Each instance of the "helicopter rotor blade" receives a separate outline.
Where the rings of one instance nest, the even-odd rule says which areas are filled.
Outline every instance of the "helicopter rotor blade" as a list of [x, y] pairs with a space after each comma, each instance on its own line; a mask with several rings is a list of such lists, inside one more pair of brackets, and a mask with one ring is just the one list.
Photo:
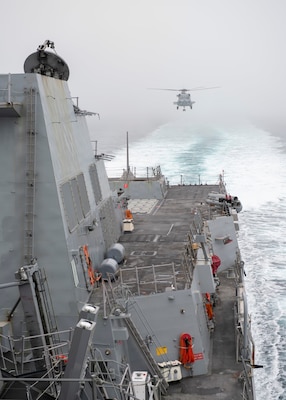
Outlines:
[[211, 89], [220, 88], [220, 86], [215, 86], [211, 87], [197, 87], [189, 89], [185, 89], [188, 91], [192, 91], [205, 90]]
[[185, 89], [175, 89], [161, 88], [147, 88], [150, 90], [157, 90], [172, 91], [180, 91]]
[[195, 91], [202, 90], [206, 90], [211, 89], [220, 88], [220, 86], [214, 86], [212, 87], [198, 87], [187, 89], [184, 88], [180, 89], [162, 88], [147, 88], [150, 90], [160, 90], [169, 91], [184, 92]]

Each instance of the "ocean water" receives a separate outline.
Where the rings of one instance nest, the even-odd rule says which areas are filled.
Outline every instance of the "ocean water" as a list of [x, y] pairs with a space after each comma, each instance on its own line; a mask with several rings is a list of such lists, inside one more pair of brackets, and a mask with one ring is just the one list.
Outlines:
[[[242, 257], [245, 262], [249, 313], [251, 317], [252, 331], [256, 349], [255, 363], [264, 367], [254, 370], [256, 393], [257, 400], [269, 400], [286, 399], [286, 265], [286, 168], [285, 145], [284, 140], [247, 122], [223, 125], [217, 123], [205, 124], [194, 122], [189, 117], [160, 127], [143, 138], [134, 142], [129, 138], [129, 166], [138, 176], [147, 171], [146, 167], [159, 165], [171, 184], [217, 183], [220, 172], [224, 174], [228, 192], [239, 197], [243, 205], [243, 210], [239, 215], [240, 225], [239, 240]], [[108, 176], [120, 175], [126, 166], [126, 148], [114, 150], [115, 160], [106, 164]]]

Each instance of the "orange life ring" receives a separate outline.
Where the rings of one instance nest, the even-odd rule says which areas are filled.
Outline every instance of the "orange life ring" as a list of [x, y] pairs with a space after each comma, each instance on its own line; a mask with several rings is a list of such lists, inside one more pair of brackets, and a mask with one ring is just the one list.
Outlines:
[[182, 333], [180, 337], [179, 354], [179, 359], [181, 363], [185, 366], [189, 364], [194, 363], [195, 359], [193, 351], [193, 347], [192, 338], [190, 334], [186, 333]]
[[211, 303], [206, 303], [205, 305], [209, 321], [210, 320], [214, 319], [213, 318], [213, 311]]
[[88, 246], [87, 245], [83, 245], [82, 247], [84, 254], [87, 266], [88, 274], [90, 281], [91, 285], [94, 285], [95, 281], [96, 281], [94, 273], [92, 266], [92, 262], [90, 258], [88, 250]]

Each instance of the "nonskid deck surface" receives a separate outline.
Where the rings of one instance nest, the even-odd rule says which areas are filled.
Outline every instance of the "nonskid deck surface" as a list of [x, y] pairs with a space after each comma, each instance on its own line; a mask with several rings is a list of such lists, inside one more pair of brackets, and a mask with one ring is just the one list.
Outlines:
[[131, 201], [130, 207], [134, 217], [134, 231], [130, 233], [125, 233], [119, 240], [126, 250], [126, 257], [124, 265], [120, 270], [120, 281], [127, 285], [133, 294], [139, 295], [164, 292], [174, 286], [176, 290], [185, 289], [186, 277], [182, 262], [185, 247], [188, 241], [187, 235], [190, 231], [190, 225], [198, 209], [205, 214], [209, 213], [209, 208], [204, 201], [210, 191], [219, 189], [215, 186], [199, 185], [201, 186], [175, 186], [169, 188], [166, 198], [161, 201], [153, 202], [146, 200], [147, 204], [153, 204], [149, 208], [150, 212], [146, 212], [147, 207], [143, 205], [144, 201]]
[[142, 212], [143, 206], [131, 208], [134, 218], [134, 231], [121, 236], [120, 241], [126, 250], [127, 258], [126, 266], [138, 266], [160, 264], [165, 264], [173, 262], [177, 263], [181, 263], [182, 254], [184, 246], [187, 241], [187, 235], [190, 230], [190, 224], [196, 211], [199, 210], [207, 217], [209, 208], [205, 201], [209, 192], [214, 191], [218, 191], [218, 186], [214, 185], [200, 185], [196, 186], [173, 186], [169, 188], [166, 198], [153, 206], [150, 213]]
[[212, 345], [211, 366], [207, 375], [186, 378], [182, 381], [171, 383], [168, 389], [166, 400], [205, 400], [209, 399], [242, 400], [242, 387], [239, 378], [242, 368], [240, 364], [235, 361], [235, 351], [234, 312], [233, 308], [235, 299], [235, 289], [233, 279], [227, 278], [227, 272], [219, 275], [221, 284], [218, 293], [218, 301], [214, 309], [215, 317], [215, 329], [212, 338]]
[[[151, 213], [137, 213], [135, 208], [131, 210], [134, 216], [134, 231], [121, 236], [120, 241], [124, 246], [126, 253], [126, 261], [122, 269], [135, 266], [140, 267], [160, 264], [164, 265], [172, 263], [180, 265], [184, 248], [187, 241], [187, 235], [190, 229], [190, 223], [195, 211], [199, 210], [207, 217], [210, 209], [205, 203], [208, 193], [220, 190], [217, 185], [193, 185], [191, 186], [174, 186], [169, 188], [166, 198], [153, 207]], [[241, 369], [241, 365], [235, 361], [234, 309], [235, 293], [235, 282], [225, 273], [219, 275], [221, 283], [218, 293], [218, 299], [215, 309], [215, 329], [213, 334], [212, 343], [211, 367], [208, 375], [187, 378], [177, 383], [170, 383], [167, 397], [173, 400], [190, 399], [194, 400], [211, 399], [241, 399], [241, 386], [238, 380]], [[177, 273], [178, 290], [180, 288], [180, 274]], [[164, 266], [161, 272], [167, 274]]]

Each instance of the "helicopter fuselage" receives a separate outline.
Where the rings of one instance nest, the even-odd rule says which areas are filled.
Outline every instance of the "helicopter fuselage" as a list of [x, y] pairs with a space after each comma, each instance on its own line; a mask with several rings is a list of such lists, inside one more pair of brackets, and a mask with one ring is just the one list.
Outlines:
[[188, 92], [192, 91], [203, 90], [218, 88], [217, 86], [215, 87], [197, 87], [188, 89], [184, 88], [182, 89], [162, 88], [152, 88], [150, 89], [156, 90], [175, 91], [180, 92], [177, 96], [178, 98], [176, 102], [174, 102], [178, 110], [181, 106], [185, 112], [186, 108], [186, 107], [190, 107], [192, 110], [192, 105], [196, 102], [191, 100], [191, 96]]
[[189, 93], [181, 93], [177, 95], [178, 99], [174, 104], [177, 105], [177, 109], [179, 109], [179, 107], [182, 107], [184, 112], [186, 108], [186, 107], [190, 107], [192, 110], [192, 106], [195, 102], [191, 100], [191, 97]]

